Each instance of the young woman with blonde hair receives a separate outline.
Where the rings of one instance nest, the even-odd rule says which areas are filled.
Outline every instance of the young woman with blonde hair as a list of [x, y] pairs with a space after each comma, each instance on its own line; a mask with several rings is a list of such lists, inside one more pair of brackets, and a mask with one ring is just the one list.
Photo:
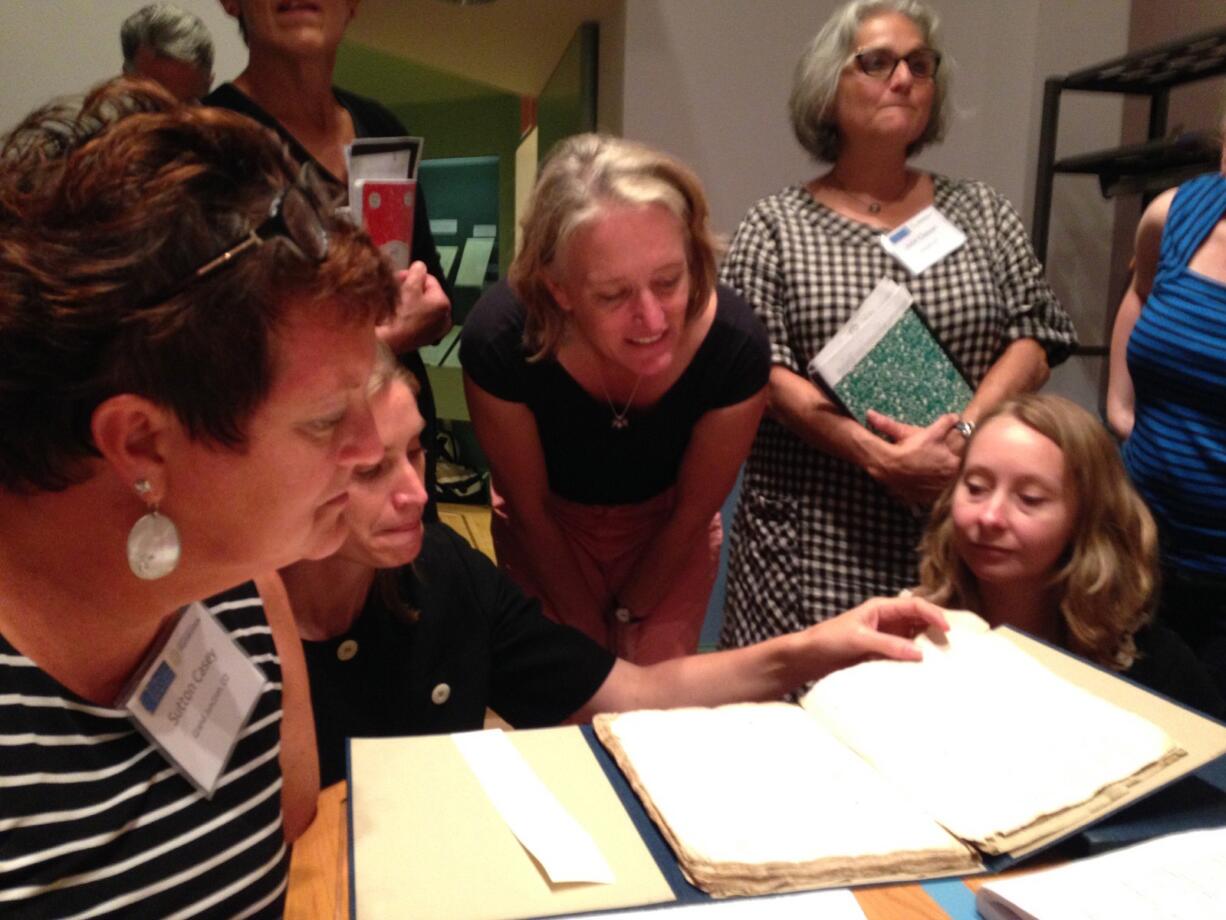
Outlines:
[[1127, 478], [1114, 443], [1102, 425], [1085, 410], [1058, 396], [1027, 395], [1006, 400], [984, 415], [971, 439], [956, 479], [937, 501], [921, 545], [920, 595], [946, 607], [972, 609], [993, 625], [1012, 625], [1179, 700], [1218, 715], [1223, 703], [1190, 649], [1171, 630], [1150, 622], [1159, 587], [1157, 537], [1153, 517]]

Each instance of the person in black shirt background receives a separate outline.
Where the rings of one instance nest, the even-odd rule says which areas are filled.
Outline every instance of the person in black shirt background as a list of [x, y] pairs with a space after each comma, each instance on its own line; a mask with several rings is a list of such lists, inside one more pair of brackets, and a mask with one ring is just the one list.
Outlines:
[[443, 523], [423, 523], [421, 423], [409, 381], [385, 352], [375, 376], [385, 378], [370, 399], [384, 449], [382, 458], [357, 469], [346, 516], [349, 532], [341, 551], [325, 559], [300, 562], [281, 570], [305, 649], [323, 785], [344, 779], [345, 738], [445, 733], [481, 729], [488, 706], [516, 727], [542, 727], [568, 720], [587, 722], [595, 713], [778, 698], [808, 682], [866, 657], [919, 658], [908, 637], [927, 627], [945, 628], [944, 618], [934, 606], [915, 598], [877, 599], [807, 630], [736, 651], [682, 657], [644, 667], [618, 658], [576, 629], [546, 620], [539, 602], [520, 591], [509, 577]]
[[[348, 188], [344, 148], [356, 138], [407, 135], [407, 129], [391, 112], [373, 100], [334, 87], [332, 81], [338, 47], [358, 7], [358, 0], [318, 0], [310, 4], [286, 4], [271, 0], [221, 0], [226, 11], [237, 20], [250, 54], [247, 66], [233, 81], [222, 84], [202, 100], [205, 104], [239, 111], [277, 132], [298, 162], [313, 162], [334, 185], [339, 196]], [[421, 408], [427, 423], [426, 444], [434, 444], [437, 425], [433, 396], [417, 349], [437, 341], [451, 326], [451, 303], [444, 282], [445, 277], [430, 228], [425, 198], [419, 185], [417, 191], [410, 268], [400, 273], [401, 301], [394, 319], [380, 326], [379, 334], [422, 383]], [[434, 453], [431, 449], [427, 472], [427, 487], [434, 495]]]

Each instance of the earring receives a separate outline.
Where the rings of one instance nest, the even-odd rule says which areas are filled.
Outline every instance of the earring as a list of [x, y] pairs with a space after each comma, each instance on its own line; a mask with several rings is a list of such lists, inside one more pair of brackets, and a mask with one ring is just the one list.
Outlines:
[[[178, 565], [181, 549], [178, 531], [173, 522], [167, 517], [158, 513], [157, 506], [155, 502], [147, 513], [138, 519], [129, 533], [127, 541], [127, 558], [131, 570], [137, 577], [147, 580], [159, 579], [173, 572]], [[147, 479], [139, 479], [134, 485], [136, 493], [144, 498], [153, 490]]]

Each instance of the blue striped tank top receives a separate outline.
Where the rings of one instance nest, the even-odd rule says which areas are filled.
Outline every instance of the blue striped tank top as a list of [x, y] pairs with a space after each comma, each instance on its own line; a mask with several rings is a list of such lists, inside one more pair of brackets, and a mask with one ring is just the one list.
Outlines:
[[63, 687], [0, 636], [0, 917], [277, 917], [282, 911], [289, 859], [282, 828], [280, 763], [281, 669], [270, 629], [254, 585], [246, 585], [205, 603], [269, 679], [211, 799], [205, 799], [135, 727], [123, 710], [90, 704]]
[[1159, 523], [1165, 560], [1181, 569], [1226, 576], [1226, 285], [1190, 270], [1187, 265], [1226, 211], [1226, 177], [1211, 173], [1181, 185], [1171, 204], [1163, 230], [1158, 267], [1149, 298], [1144, 305], [1127, 347], [1127, 361], [1135, 391], [1135, 424], [1122, 454], [1129, 473]]

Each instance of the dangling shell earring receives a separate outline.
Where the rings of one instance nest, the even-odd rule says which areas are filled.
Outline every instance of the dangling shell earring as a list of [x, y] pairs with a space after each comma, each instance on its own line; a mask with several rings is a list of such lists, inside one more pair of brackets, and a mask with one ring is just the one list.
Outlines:
[[[181, 546], [177, 529], [172, 521], [166, 516], [159, 514], [156, 503], [134, 524], [127, 538], [127, 559], [132, 572], [141, 579], [152, 580], [162, 578], [175, 570], [180, 559]], [[133, 484], [136, 491], [142, 498], [150, 493], [151, 486], [147, 479], [140, 479]]]

